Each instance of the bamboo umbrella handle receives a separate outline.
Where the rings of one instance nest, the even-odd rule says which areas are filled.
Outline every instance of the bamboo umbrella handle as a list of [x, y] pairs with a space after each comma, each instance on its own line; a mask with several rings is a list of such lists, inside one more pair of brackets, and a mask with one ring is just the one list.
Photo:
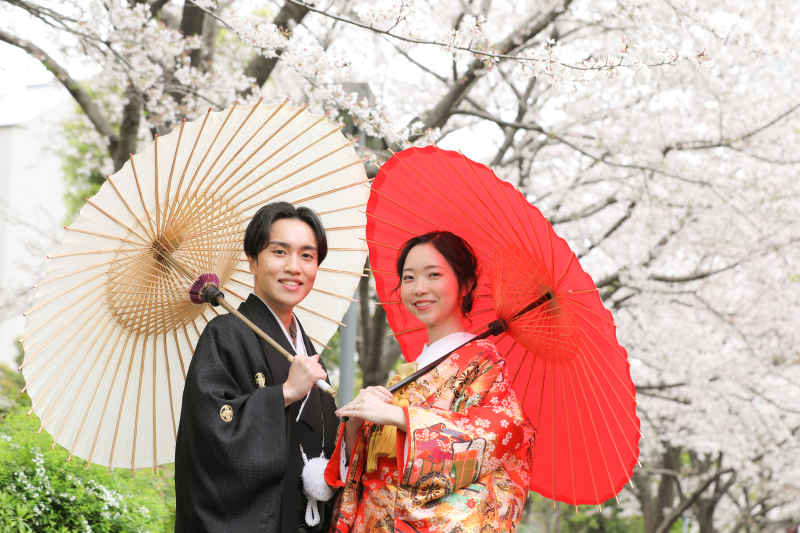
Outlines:
[[[238, 311], [225, 301], [224, 297], [221, 293], [216, 295], [216, 303], [223, 307], [224, 309], [238, 318], [248, 325], [257, 336], [266, 342], [283, 356], [291, 363], [295, 358], [269, 336]], [[334, 398], [337, 396], [337, 391], [325, 381], [318, 379], [315, 383], [316, 386]]]
[[[224, 309], [238, 318], [242, 321], [260, 338], [266, 342], [283, 356], [292, 364], [294, 357], [269, 336], [238, 311], [225, 301], [223, 293], [217, 288], [212, 285], [205, 292], [202, 296], [204, 300], [210, 304], [221, 305]], [[197, 274], [191, 271], [166, 250], [158, 248], [157, 252], [171, 264], [184, 274], [189, 280], [193, 280], [197, 278]], [[314, 384], [335, 399], [337, 395], [337, 391], [325, 381], [318, 379]]]

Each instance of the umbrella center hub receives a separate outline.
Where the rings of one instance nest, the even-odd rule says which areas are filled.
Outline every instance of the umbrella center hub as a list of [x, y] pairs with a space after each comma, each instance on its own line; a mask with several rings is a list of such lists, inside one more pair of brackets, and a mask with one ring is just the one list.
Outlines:
[[508, 324], [507, 330], [512, 337], [534, 355], [550, 362], [566, 363], [574, 359], [581, 349], [577, 327], [565, 303], [558, 293], [558, 279], [542, 257], [535, 253], [512, 246], [508, 246], [497, 251], [492, 264], [492, 287], [497, 317]]
[[[182, 208], [166, 217], [159, 217], [160, 224], [156, 224], [157, 219], [154, 210], [147, 214], [151, 220], [143, 219], [135, 231], [150, 238], [147, 246], [132, 252], [128, 246], [122, 246], [115, 257], [109, 274], [107, 298], [111, 314], [122, 326], [142, 335], [157, 335], [170, 332], [200, 318], [210, 307], [203, 302], [193, 302], [190, 293], [197, 276], [189, 277], [186, 270], [199, 274], [212, 273], [217, 276], [220, 287], [228, 282], [237, 268], [242, 254], [242, 239], [245, 228], [244, 220], [229, 202], [210, 193], [197, 193]], [[184, 272], [167, 259], [167, 254], [184, 267]]]
[[153, 247], [156, 252], [157, 259], [164, 262], [164, 257], [158, 254], [159, 249], [165, 251], [171, 254], [178, 250], [185, 239], [185, 236], [181, 233], [176, 232], [177, 228], [170, 228], [156, 238], [152, 244]]

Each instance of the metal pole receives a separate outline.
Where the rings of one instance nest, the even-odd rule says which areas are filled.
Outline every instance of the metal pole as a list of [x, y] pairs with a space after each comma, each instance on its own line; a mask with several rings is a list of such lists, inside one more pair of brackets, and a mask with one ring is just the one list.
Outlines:
[[353, 300], [342, 320], [346, 327], [340, 328], [340, 348], [339, 371], [339, 405], [344, 405], [353, 400], [354, 379], [355, 373], [355, 355], [356, 339], [358, 320], [358, 304]]
[[[338, 405], [343, 406], [352, 401], [353, 395], [355, 372], [355, 354], [359, 304], [352, 302], [342, 320], [346, 327], [340, 329], [339, 387], [338, 394]], [[365, 82], [357, 82], [355, 83], [343, 83], [342, 88], [347, 91], [354, 92], [372, 102], [374, 96], [369, 84]], [[344, 115], [347, 126], [341, 132], [360, 137], [358, 147], [362, 149], [366, 146], [366, 136], [363, 131], [356, 127], [350, 115], [345, 110]], [[358, 294], [358, 289], [355, 290], [354, 299]], [[363, 305], [369, 305], [369, 302], [363, 302]]]

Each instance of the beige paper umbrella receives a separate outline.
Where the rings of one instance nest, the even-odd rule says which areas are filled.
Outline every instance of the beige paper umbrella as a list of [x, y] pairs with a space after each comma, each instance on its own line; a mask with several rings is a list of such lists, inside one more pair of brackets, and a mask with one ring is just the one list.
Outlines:
[[278, 200], [309, 207], [319, 213], [328, 233], [329, 254], [319, 270], [313, 291], [295, 310], [315, 348], [320, 352], [340, 323], [361, 276], [366, 255], [364, 206], [369, 194], [363, 162], [336, 125], [301, 108], [289, 107], [286, 102], [280, 105], [235, 106], [183, 124], [130, 159], [87, 203], [68, 230], [58, 254], [51, 256], [46, 277], [36, 288], [34, 305], [27, 315], [22, 369], [34, 411], [41, 419], [42, 428], [73, 455], [107, 467], [146, 468], [173, 461], [185, 376], [197, 341], [208, 321], [224, 310], [202, 302], [203, 287], [214, 281], [227, 297], [218, 301], [231, 311], [252, 292], [253, 282], [242, 247], [243, 231], [260, 206]]

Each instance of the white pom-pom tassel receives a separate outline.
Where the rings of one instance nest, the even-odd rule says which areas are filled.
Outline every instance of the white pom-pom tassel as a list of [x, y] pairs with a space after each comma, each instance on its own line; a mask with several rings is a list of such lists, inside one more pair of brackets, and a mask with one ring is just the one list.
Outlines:
[[320, 518], [317, 502], [330, 500], [335, 493], [325, 481], [324, 472], [328, 462], [324, 455], [324, 450], [320, 457], [308, 460], [301, 446], [301, 452], [305, 465], [301, 475], [303, 483], [304, 492], [308, 500], [305, 518], [307, 525], [312, 526], [319, 524]]

